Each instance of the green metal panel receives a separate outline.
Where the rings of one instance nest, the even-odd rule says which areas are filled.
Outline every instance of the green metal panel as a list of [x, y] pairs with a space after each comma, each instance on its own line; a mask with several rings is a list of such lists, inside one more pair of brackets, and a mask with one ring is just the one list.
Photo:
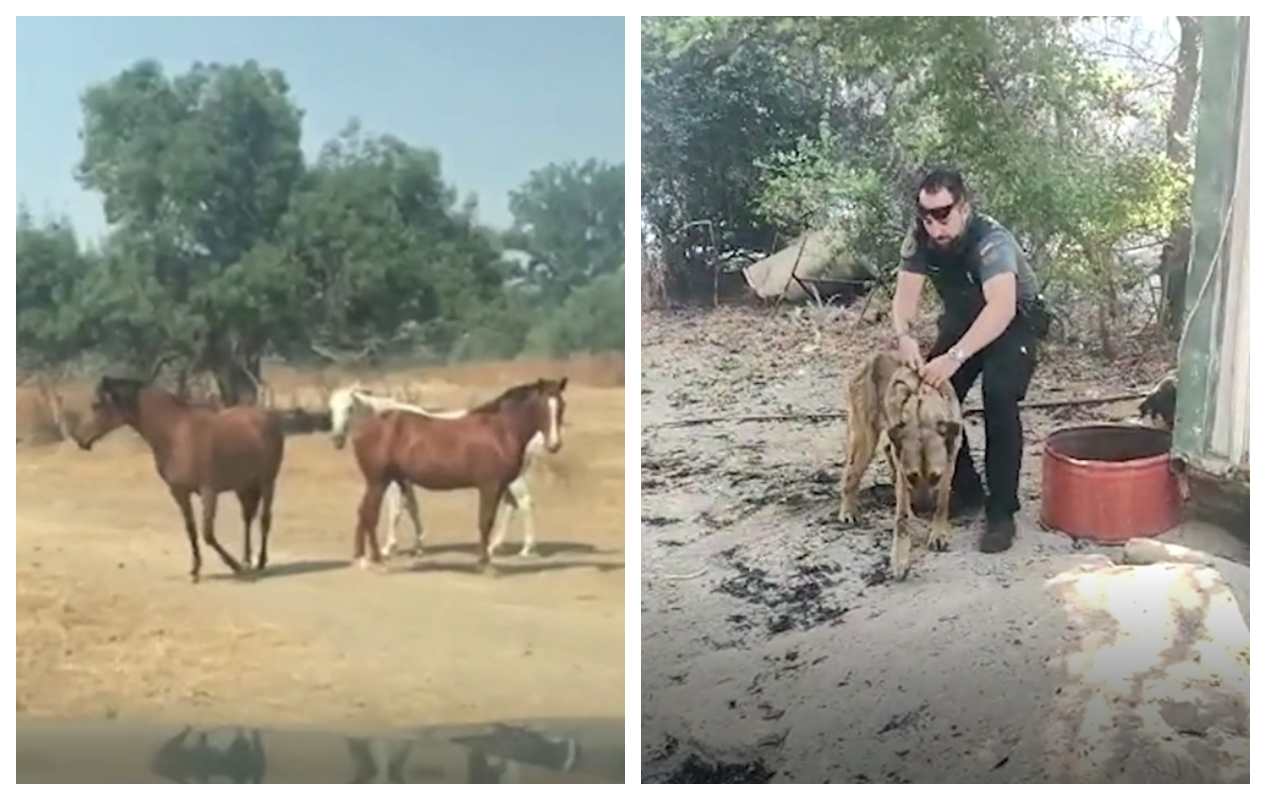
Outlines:
[[1206, 17], [1202, 19], [1203, 52], [1197, 121], [1195, 174], [1193, 189], [1193, 235], [1186, 287], [1185, 311], [1192, 314], [1178, 359], [1179, 387], [1172, 453], [1199, 468], [1218, 474], [1235, 465], [1220, 464], [1210, 449], [1221, 326], [1220, 322], [1226, 270], [1232, 266], [1227, 259], [1228, 226], [1237, 164], [1242, 87], [1247, 67], [1248, 17]]

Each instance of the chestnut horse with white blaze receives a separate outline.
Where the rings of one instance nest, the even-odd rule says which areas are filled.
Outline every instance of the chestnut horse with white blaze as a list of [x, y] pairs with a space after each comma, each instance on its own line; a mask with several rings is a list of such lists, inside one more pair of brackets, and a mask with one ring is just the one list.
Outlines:
[[354, 558], [365, 567], [366, 539], [369, 545], [369, 558], [376, 563], [382, 561], [376, 531], [384, 493], [392, 483], [412, 483], [429, 490], [478, 489], [480, 496], [478, 527], [480, 539], [479, 565], [486, 566], [491, 557], [490, 536], [498, 505], [511, 485], [522, 473], [526, 447], [538, 434], [544, 437], [546, 449], [553, 454], [560, 449], [565, 402], [562, 395], [568, 379], [542, 380], [508, 389], [500, 396], [453, 419], [391, 409], [367, 418], [354, 435], [353, 448], [366, 483], [355, 534]]
[[[368, 392], [357, 382], [335, 390], [330, 396], [331, 434], [335, 448], [341, 449], [350, 432], [369, 417], [387, 410], [400, 410], [437, 418], [456, 419], [469, 414], [467, 409], [440, 411], [432, 410]], [[522, 512], [524, 538], [519, 555], [525, 557], [534, 554], [535, 532], [533, 513], [534, 503], [525, 478], [535, 459], [544, 448], [544, 434], [538, 433], [529, 442], [525, 449], [522, 471], [510, 485], [497, 512], [497, 520], [491, 547], [494, 554], [507, 534], [510, 522], [516, 512]], [[387, 540], [380, 551], [385, 559], [396, 551], [397, 539], [396, 530], [403, 516], [408, 513], [414, 532], [413, 554], [421, 555], [424, 533], [420, 515], [420, 507], [412, 487], [406, 482], [391, 483], [385, 493], [387, 512]]]

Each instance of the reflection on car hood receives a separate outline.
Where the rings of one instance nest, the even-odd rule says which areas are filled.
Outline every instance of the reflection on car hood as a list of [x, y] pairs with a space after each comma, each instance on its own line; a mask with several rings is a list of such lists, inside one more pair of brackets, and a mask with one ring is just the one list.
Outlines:
[[198, 726], [128, 721], [54, 721], [22, 720], [17, 724], [16, 773], [18, 782], [126, 782], [449, 783], [573, 783], [622, 782], [624, 778], [623, 720], [549, 720], [398, 729], [382, 732], [263, 728], [233, 725]]

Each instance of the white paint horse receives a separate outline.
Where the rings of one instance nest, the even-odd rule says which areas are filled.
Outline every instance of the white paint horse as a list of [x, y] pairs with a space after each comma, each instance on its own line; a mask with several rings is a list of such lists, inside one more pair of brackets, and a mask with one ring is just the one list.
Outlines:
[[[361, 420], [384, 411], [403, 411], [438, 419], [458, 419], [467, 415], [467, 410], [433, 411], [386, 397], [371, 394], [357, 383], [334, 390], [329, 399], [332, 437], [335, 447], [342, 449], [352, 427]], [[498, 510], [496, 530], [489, 550], [495, 552], [504, 539], [515, 509], [523, 512], [524, 541], [519, 556], [534, 555], [534, 536], [533, 502], [524, 479], [535, 459], [544, 448], [544, 437], [538, 433], [528, 443], [523, 454], [523, 466], [518, 477], [510, 484]], [[386, 493], [388, 528], [387, 540], [381, 550], [382, 557], [389, 557], [397, 546], [396, 529], [407, 510], [414, 532], [413, 553], [420, 554], [424, 533], [417, 499], [412, 485], [405, 480], [391, 484]]]

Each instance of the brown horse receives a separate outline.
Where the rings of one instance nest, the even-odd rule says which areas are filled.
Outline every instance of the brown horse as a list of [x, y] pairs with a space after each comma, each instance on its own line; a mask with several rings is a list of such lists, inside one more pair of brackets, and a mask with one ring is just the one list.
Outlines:
[[368, 538], [370, 560], [381, 561], [376, 531], [383, 494], [393, 482], [405, 487], [410, 483], [432, 490], [475, 488], [481, 493], [478, 520], [480, 540], [479, 566], [485, 567], [491, 558], [489, 540], [499, 501], [507, 494], [507, 488], [521, 473], [526, 445], [540, 433], [549, 452], [559, 451], [565, 404], [562, 394], [568, 379], [544, 380], [511, 388], [495, 399], [458, 418], [443, 418], [390, 409], [365, 421], [353, 440], [357, 461], [366, 482], [355, 535], [354, 558], [364, 567], [365, 545]]
[[192, 551], [191, 579], [199, 581], [201, 558], [191, 500], [193, 493], [200, 496], [203, 514], [202, 536], [206, 544], [213, 548], [235, 574], [244, 568], [216, 541], [214, 529], [217, 495], [228, 490], [236, 493], [240, 501], [244, 526], [244, 563], [251, 566], [251, 526], [258, 509], [262, 508], [260, 523], [262, 536], [257, 569], [265, 569], [274, 490], [283, 456], [285, 431], [320, 427], [319, 422], [302, 413], [277, 413], [254, 407], [235, 407], [219, 410], [187, 402], [166, 391], [130, 379], [103, 377], [97, 387], [90, 417], [78, 424], [72, 435], [81, 448], [88, 450], [101, 437], [126, 424], [135, 429], [151, 448], [158, 471], [181, 510]]

